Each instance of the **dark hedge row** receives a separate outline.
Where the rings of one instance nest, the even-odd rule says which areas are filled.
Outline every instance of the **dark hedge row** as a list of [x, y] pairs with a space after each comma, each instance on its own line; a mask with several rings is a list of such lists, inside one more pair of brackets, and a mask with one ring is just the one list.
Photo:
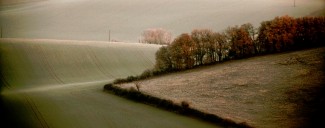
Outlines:
[[228, 127], [248, 128], [252, 127], [250, 126], [244, 122], [245, 123], [237, 123], [233, 121], [228, 119], [224, 119], [215, 115], [207, 113], [191, 108], [189, 104], [185, 101], [184, 100], [181, 104], [177, 104], [170, 100], [161, 99], [153, 96], [142, 93], [141, 92], [134, 89], [123, 89], [114, 85], [110, 83], [111, 84], [106, 84], [104, 87], [104, 91], [109, 91], [109, 92], [122, 97], [135, 101], [140, 102], [163, 109], [180, 114], [187, 116], [198, 118], [220, 126], [220, 125]]

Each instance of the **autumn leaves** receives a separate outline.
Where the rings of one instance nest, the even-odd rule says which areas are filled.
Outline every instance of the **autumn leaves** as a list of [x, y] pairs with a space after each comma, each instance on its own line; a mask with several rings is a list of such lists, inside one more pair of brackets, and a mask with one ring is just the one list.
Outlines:
[[191, 32], [191, 34], [185, 33], [174, 39], [170, 45], [161, 47], [160, 49], [156, 54], [156, 59], [155, 72], [165, 72], [188, 69], [196, 66], [224, 61], [225, 60], [235, 58], [242, 58], [260, 54], [272, 53], [304, 48], [308, 47], [323, 46], [325, 41], [325, 17], [311, 17], [295, 18], [287, 16], [281, 16], [269, 21], [264, 21], [258, 29], [255, 29], [252, 24], [248, 23], [240, 26], [228, 27], [224, 32], [214, 32], [208, 29], [196, 29]]

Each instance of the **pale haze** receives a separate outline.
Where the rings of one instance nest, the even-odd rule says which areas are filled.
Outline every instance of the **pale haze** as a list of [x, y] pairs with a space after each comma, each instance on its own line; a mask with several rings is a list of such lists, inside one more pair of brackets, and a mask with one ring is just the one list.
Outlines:
[[308, 15], [323, 8], [324, 8], [324, 0], [296, 0], [296, 7], [294, 7], [294, 0], [46, 0], [43, 1], [6, 7], [1, 7], [0, 16], [0, 25], [3, 29], [3, 37], [18, 38], [66, 39], [73, 40], [93, 40], [108, 41], [109, 30], [111, 33], [111, 40], [127, 42], [137, 42], [143, 31], [149, 28], [163, 28], [169, 31], [175, 36], [192, 30], [196, 28], [207, 28], [215, 31], [219, 31], [223, 30], [229, 26], [238, 25], [249, 22], [258, 28], [260, 21], [270, 20], [277, 16], [287, 15], [296, 17]]

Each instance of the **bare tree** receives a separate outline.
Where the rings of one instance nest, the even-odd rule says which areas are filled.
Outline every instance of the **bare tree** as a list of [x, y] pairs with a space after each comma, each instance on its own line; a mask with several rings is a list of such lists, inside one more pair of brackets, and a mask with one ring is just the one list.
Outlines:
[[137, 81], [134, 82], [136, 88], [138, 92], [140, 92], [141, 84], [141, 82]]
[[210, 55], [210, 51], [209, 47], [211, 44], [211, 38], [213, 35], [213, 34], [212, 30], [206, 29], [194, 29], [191, 33], [191, 37], [192, 39], [195, 43], [195, 48], [196, 48], [195, 52], [196, 58], [195, 56], [196, 65], [202, 65], [204, 61], [204, 57], [207, 53], [208, 54]]
[[164, 29], [160, 28], [151, 28], [146, 30], [142, 33], [141, 42], [143, 43], [156, 44], [160, 44], [164, 45], [163, 44], [167, 45], [171, 43], [172, 41], [172, 37], [171, 33]]
[[221, 61], [228, 56], [228, 52], [229, 52], [231, 46], [230, 45], [227, 40], [227, 36], [226, 33], [222, 32], [223, 33], [216, 32], [215, 34], [214, 32], [215, 44], [215, 48], [216, 56], [215, 60], [219, 61], [219, 62]]

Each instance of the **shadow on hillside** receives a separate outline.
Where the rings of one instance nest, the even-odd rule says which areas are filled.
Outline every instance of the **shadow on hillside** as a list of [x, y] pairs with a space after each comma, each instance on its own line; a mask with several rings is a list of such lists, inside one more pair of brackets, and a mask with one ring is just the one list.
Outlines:
[[22, 103], [16, 102], [0, 94], [0, 119], [1, 127], [8, 128], [31, 128], [31, 126], [28, 121], [30, 119], [24, 119], [22, 118], [28, 116], [22, 110], [24, 109], [21, 107], [24, 107]]
[[319, 85], [315, 87], [307, 88], [303, 88], [299, 89], [294, 92], [289, 92], [288, 94], [288, 98], [287, 98], [290, 103], [294, 104], [295, 107], [293, 111], [294, 115], [292, 116], [296, 117], [300, 117], [295, 121], [298, 127], [325, 127], [324, 121], [325, 121], [323, 116], [325, 115], [324, 109], [325, 107], [324, 100], [325, 100], [324, 96], [325, 92], [324, 81], [323, 83], [322, 81], [323, 85]]
[[[294, 120], [297, 127], [325, 127], [325, 118], [323, 117], [325, 114], [324, 107], [325, 109], [325, 96], [324, 98], [325, 90], [325, 70], [324, 72], [325, 67], [323, 66], [325, 58], [325, 54], [323, 52], [323, 62], [319, 65], [322, 67], [314, 68], [316, 69], [310, 71], [310, 73], [302, 76], [299, 76], [298, 79], [302, 79], [306, 81], [304, 84], [300, 85], [296, 85], [286, 91], [286, 94], [287, 98], [286, 99], [288, 103], [293, 104], [294, 107], [292, 116], [298, 118]], [[305, 61], [308, 62], [312, 63], [312, 61]], [[310, 66], [312, 66], [309, 64], [305, 64]]]

